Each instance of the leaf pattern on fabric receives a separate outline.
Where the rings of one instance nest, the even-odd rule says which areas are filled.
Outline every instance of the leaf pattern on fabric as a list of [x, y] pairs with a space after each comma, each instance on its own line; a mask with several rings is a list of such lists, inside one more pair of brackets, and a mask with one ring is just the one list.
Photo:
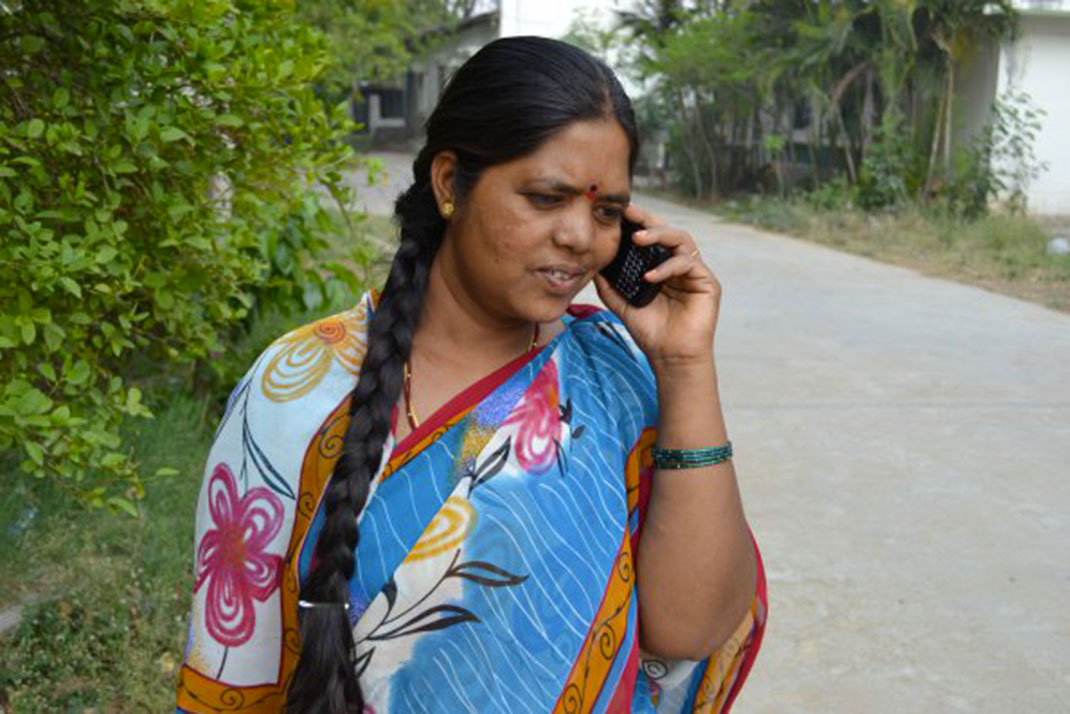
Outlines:
[[243, 481], [247, 481], [247, 463], [251, 461], [264, 483], [273, 491], [292, 500], [296, 500], [296, 495], [288, 482], [277, 470], [257, 442], [249, 425], [248, 410], [243, 414], [242, 433], [243, 461], [241, 470]]
[[470, 611], [457, 605], [445, 604], [429, 608], [417, 614], [398, 627], [389, 631], [368, 636], [367, 640], [387, 640], [429, 631], [441, 629], [469, 621], [480, 622], [479, 618]]
[[470, 475], [471, 479], [468, 492], [470, 496], [477, 487], [484, 484], [500, 473], [507, 463], [512, 441], [512, 437], [507, 437], [502, 445], [493, 451], [488, 457], [478, 464]]
[[459, 562], [461, 553], [459, 548], [454, 554], [449, 566], [432, 586], [420, 596], [416, 602], [398, 614], [394, 612], [398, 602], [398, 586], [394, 579], [389, 580], [381, 592], [387, 600], [387, 610], [383, 620], [361, 641], [388, 641], [425, 632], [443, 629], [468, 622], [480, 623], [481, 619], [469, 609], [452, 603], [446, 603], [419, 610], [439, 589], [448, 578], [457, 578], [467, 580], [484, 587], [500, 588], [517, 586], [527, 580], [528, 576], [516, 574], [488, 562], [476, 561]]
[[518, 585], [525, 581], [528, 576], [524, 575], [517, 575], [490, 563], [479, 561], [468, 561], [453, 566], [447, 573], [447, 577], [457, 577], [467, 579], [488, 587], [502, 587]]
[[372, 647], [367, 650], [357, 655], [355, 662], [355, 667], [358, 678], [360, 677], [367, 668], [373, 658], [375, 651], [375, 647]]
[[632, 347], [620, 334], [616, 329], [608, 323], [604, 322], [599, 322], [596, 329], [603, 335], [620, 347], [634, 361], [638, 360], [632, 349]]

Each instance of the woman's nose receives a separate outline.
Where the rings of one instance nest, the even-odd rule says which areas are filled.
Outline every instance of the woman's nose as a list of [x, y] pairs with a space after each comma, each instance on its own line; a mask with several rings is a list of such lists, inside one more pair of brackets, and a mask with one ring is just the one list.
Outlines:
[[[596, 229], [595, 220], [591, 213], [590, 207], [584, 199], [581, 205], [573, 205], [561, 215], [560, 219], [555, 227], [554, 240], [557, 245], [567, 248], [575, 252], [582, 252], [588, 250], [594, 241]], [[580, 204], [581, 200], [577, 200], [575, 204]]]

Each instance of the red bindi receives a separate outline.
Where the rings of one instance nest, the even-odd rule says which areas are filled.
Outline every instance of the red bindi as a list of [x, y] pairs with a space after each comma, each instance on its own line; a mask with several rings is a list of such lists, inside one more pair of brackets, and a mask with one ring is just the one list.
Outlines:
[[588, 189], [584, 194], [589, 200], [593, 202], [597, 197], [598, 187], [597, 183], [591, 183]]

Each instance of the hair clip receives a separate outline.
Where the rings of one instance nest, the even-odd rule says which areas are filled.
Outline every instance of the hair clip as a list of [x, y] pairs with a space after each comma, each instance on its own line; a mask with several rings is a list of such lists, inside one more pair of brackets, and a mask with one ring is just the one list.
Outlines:
[[298, 599], [298, 607], [301, 608], [309, 609], [325, 607], [342, 607], [347, 611], [349, 610], [350, 606], [348, 602], [341, 603], [337, 602], [314, 602]]

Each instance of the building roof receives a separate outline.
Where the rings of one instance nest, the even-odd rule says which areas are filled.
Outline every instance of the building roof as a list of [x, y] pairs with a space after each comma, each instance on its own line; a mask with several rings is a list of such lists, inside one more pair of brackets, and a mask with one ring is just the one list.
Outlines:
[[1013, 0], [1012, 4], [1017, 11], [1023, 15], [1028, 16], [1059, 16], [1070, 15], [1070, 0]]
[[500, 20], [500, 9], [494, 9], [489, 11], [476, 14], [462, 20], [455, 24], [445, 23], [441, 23], [421, 33], [421, 37], [438, 34], [449, 34], [461, 31], [476, 26], [485, 24], [492, 25], [496, 25]]

